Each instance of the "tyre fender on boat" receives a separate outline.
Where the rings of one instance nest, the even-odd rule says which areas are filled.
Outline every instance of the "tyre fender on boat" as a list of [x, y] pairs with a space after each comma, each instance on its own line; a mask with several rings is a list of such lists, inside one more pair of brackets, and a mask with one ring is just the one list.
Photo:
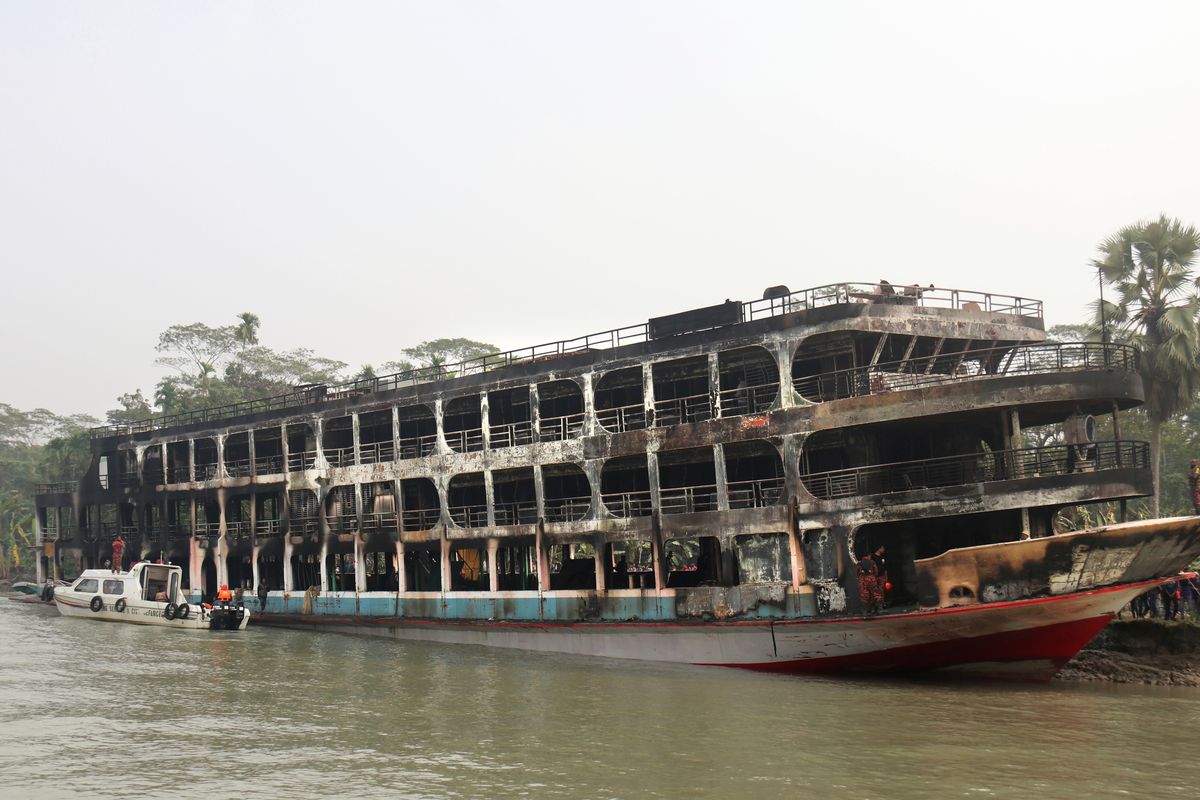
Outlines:
[[163, 611], [163, 616], [168, 620], [175, 620], [177, 612], [177, 607], [174, 603], [168, 602]]
[[99, 594], [93, 597], [90, 603], [90, 609], [94, 612], [98, 612], [102, 610], [104, 606], [103, 601]]
[[183, 602], [178, 605], [176, 612], [176, 618], [182, 620], [188, 619], [190, 614], [190, 607], [187, 602]]
[[119, 613], [123, 613], [125, 610], [127, 604], [125, 598], [119, 598], [114, 605], [114, 610]]

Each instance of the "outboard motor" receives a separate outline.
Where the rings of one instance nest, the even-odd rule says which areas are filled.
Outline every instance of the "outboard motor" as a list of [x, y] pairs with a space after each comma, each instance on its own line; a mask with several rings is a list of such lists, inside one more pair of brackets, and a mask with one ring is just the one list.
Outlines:
[[45, 602], [54, 602], [55, 586], [52, 582], [47, 582], [43, 587], [41, 593], [41, 599]]
[[211, 606], [209, 630], [239, 630], [246, 614], [244, 602], [240, 601], [217, 601]]

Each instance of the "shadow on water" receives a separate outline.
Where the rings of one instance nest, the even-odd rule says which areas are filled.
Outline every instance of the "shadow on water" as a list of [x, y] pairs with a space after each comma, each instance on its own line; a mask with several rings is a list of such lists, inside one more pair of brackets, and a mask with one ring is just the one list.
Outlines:
[[375, 797], [726, 797], [915, 798], [938, 797], [1184, 797], [1200, 776], [1190, 755], [1200, 726], [1200, 692], [1111, 686], [944, 683], [914, 679], [791, 677], [730, 670], [572, 657], [253, 627], [244, 633], [195, 634], [71, 619], [10, 603], [0, 605], [0, 723], [9, 735], [0, 741], [0, 782], [27, 797], [69, 797], [120, 786], [125, 797], [176, 797], [182, 790], [214, 796]]

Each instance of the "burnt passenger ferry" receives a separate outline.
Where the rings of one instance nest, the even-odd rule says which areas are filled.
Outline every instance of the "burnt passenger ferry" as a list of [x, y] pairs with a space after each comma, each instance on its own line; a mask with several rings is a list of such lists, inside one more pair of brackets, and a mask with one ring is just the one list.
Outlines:
[[[270, 588], [258, 623], [352, 630], [391, 637], [795, 672], [940, 669], [1048, 679], [1130, 599], [1187, 566], [1200, 550], [1198, 518], [1123, 523], [1072, 533], [1055, 531], [1063, 508], [1147, 496], [1153, 486], [1148, 444], [1119, 437], [1097, 440], [1095, 418], [1139, 405], [1144, 398], [1134, 350], [1115, 344], [1046, 342], [1040, 301], [975, 291], [846, 283], [795, 292], [776, 286], [751, 303], [729, 301], [579, 338], [369, 380], [299, 388], [287, 395], [94, 431], [91, 467], [78, 483], [40, 486], [37, 518], [43, 576], [58, 577], [64, 551], [92, 567], [105, 562], [118, 535], [131, 559], [159, 559], [181, 566], [194, 602], [222, 585]], [[882, 548], [883, 609], [865, 607], [857, 564]], [[1062, 426], [1035, 445], [1022, 432]]]

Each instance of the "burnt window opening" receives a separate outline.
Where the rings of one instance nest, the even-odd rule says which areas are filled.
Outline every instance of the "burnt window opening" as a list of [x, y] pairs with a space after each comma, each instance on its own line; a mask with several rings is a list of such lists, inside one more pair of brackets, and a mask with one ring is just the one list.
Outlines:
[[101, 455], [99, 458], [97, 472], [99, 488], [103, 490], [109, 489], [110, 485], [110, 455]]
[[167, 535], [173, 538], [183, 538], [191, 536], [192, 530], [191, 505], [190, 500], [176, 499], [169, 502], [167, 506]]
[[399, 590], [395, 548], [385, 548], [381, 545], [375, 546], [369, 544], [365, 547], [364, 558], [364, 567], [365, 571], [364, 582], [366, 591], [378, 591], [395, 592]]
[[426, 544], [406, 544], [404, 553], [406, 584], [405, 591], [424, 592], [438, 592], [442, 591], [441, 568], [441, 552], [439, 543], [430, 543]]
[[803, 342], [792, 361], [791, 374], [794, 390], [809, 402], [825, 402], [866, 393], [867, 387], [857, 385], [855, 367], [859, 364], [853, 339], [843, 334], [839, 334], [832, 337], [817, 337]]
[[792, 582], [791, 548], [788, 534], [780, 533], [745, 535], [735, 537], [735, 551], [740, 582], [746, 584]]
[[631, 367], [612, 371], [605, 374], [596, 382], [594, 390], [594, 401], [597, 418], [601, 426], [613, 433], [642, 429], [647, 427], [644, 392], [643, 375], [641, 367]]
[[735, 575], [724, 575], [719, 541], [714, 537], [671, 539], [665, 542], [664, 551], [667, 567], [667, 588], [680, 588], [704, 586], [731, 586], [737, 582]]
[[327, 553], [326, 560], [326, 575], [328, 583], [326, 589], [333, 592], [353, 592], [358, 590], [357, 572], [352, 543], [347, 550], [347, 543], [337, 545], [330, 543], [329, 548], [335, 551]]
[[359, 414], [359, 447], [360, 463], [365, 464], [390, 462], [394, 460], [395, 452], [393, 440], [392, 415], [390, 408]]
[[487, 502], [484, 474], [480, 472], [456, 475], [451, 479], [448, 489], [448, 514], [455, 524], [464, 528], [482, 528], [488, 526]]
[[755, 346], [719, 353], [720, 411], [723, 417], [762, 413], [771, 408], [776, 402], [779, 392], [779, 371], [774, 355], [764, 348]]
[[575, 438], [582, 432], [584, 420], [584, 398], [580, 387], [574, 380], [559, 380], [538, 384], [539, 438], [543, 441], [558, 441]]
[[357, 502], [354, 485], [333, 486], [329, 491], [326, 500], [325, 510], [327, 523], [331, 532], [341, 535], [352, 535], [358, 532]]
[[613, 516], [625, 518], [649, 516], [653, 509], [647, 458], [644, 454], [610, 459], [603, 465], [601, 472], [601, 496], [607, 510]]
[[120, 466], [120, 479], [119, 483], [122, 488], [136, 488], [139, 484], [137, 460], [136, 452], [132, 450], [123, 450], [118, 453], [118, 457]]
[[208, 481], [217, 480], [219, 473], [219, 465], [217, 444], [215, 438], [207, 437], [194, 440], [195, 476], [195, 481]]
[[274, 539], [264, 544], [258, 553], [258, 568], [260, 581], [264, 582], [270, 591], [280, 591], [284, 589], [284, 575], [283, 544], [282, 539]]
[[415, 478], [401, 480], [401, 510], [402, 531], [423, 531], [432, 529], [437, 525], [441, 517], [441, 503], [438, 491], [432, 480], [425, 478]]
[[176, 484], [190, 481], [190, 451], [189, 442], [185, 441], [170, 442], [167, 447], [167, 457], [168, 461], [167, 476], [168, 483]]
[[140, 531], [137, 522], [136, 508], [132, 502], [122, 502], [118, 504], [119, 522], [119, 531], [122, 537], [126, 540], [135, 539], [140, 537]]
[[772, 506], [784, 503], [785, 484], [782, 459], [776, 447], [764, 440], [749, 440], [727, 444], [723, 447], [730, 509], [739, 509]]
[[258, 537], [271, 537], [276, 536], [281, 532], [282, 516], [282, 500], [280, 494], [263, 492], [255, 494], [256, 512], [254, 533]]
[[443, 416], [443, 429], [448, 446], [453, 450], [460, 453], [481, 451], [483, 446], [481, 402], [478, 395], [454, 398], [446, 404]]
[[162, 485], [164, 481], [162, 450], [159, 446], [152, 446], [145, 450], [143, 458], [143, 478], [146, 484], [150, 486], [155, 486]]
[[313, 469], [318, 455], [318, 448], [315, 433], [312, 426], [307, 423], [294, 423], [286, 425], [288, 453], [288, 460], [287, 467], [290, 472], [298, 472]]
[[193, 532], [195, 536], [215, 540], [220, 534], [220, 504], [215, 491], [205, 491], [196, 501], [196, 525]]
[[523, 386], [512, 389], [488, 392], [489, 432], [489, 446], [494, 449], [530, 444], [533, 439], [529, 386]]
[[298, 592], [304, 592], [313, 587], [321, 587], [321, 567], [319, 550], [308, 548], [316, 548], [311, 544], [304, 550], [294, 550], [291, 558], [292, 578], [293, 589]]
[[548, 554], [551, 590], [596, 590], [596, 567], [595, 550], [591, 544], [558, 544], [550, 547]]
[[704, 512], [717, 510], [717, 492], [713, 448], [693, 448], [689, 449], [659, 452], [659, 472], [661, 513], [668, 514]]
[[288, 490], [288, 508], [289, 514], [288, 525], [289, 533], [294, 536], [310, 538], [315, 541], [319, 532], [319, 506], [316, 493], [311, 490]]
[[255, 500], [251, 494], [237, 496], [227, 495], [225, 503], [225, 516], [227, 541], [231, 544], [249, 543], [252, 539], [252, 508]]
[[537, 509], [533, 468], [519, 468], [494, 471], [493, 478], [494, 512], [496, 525], [529, 525], [537, 523]]
[[231, 434], [226, 437], [224, 449], [225, 467], [226, 472], [229, 477], [249, 477], [252, 473], [252, 465], [250, 455], [250, 443], [249, 432], [245, 431]]
[[323, 429], [323, 439], [322, 446], [325, 458], [332, 468], [354, 466], [353, 419], [349, 416], [343, 416], [325, 421]]
[[393, 482], [387, 482], [364, 483], [361, 488], [363, 507], [363, 532], [368, 533], [391, 533], [397, 530], [398, 510]]
[[259, 475], [274, 475], [283, 473], [283, 455], [281, 430], [277, 427], [254, 430], [254, 474]]
[[575, 464], [563, 463], [545, 465], [542, 469], [545, 519], [549, 522], [572, 522], [585, 519], [591, 507], [591, 485], [584, 471]]
[[418, 405], [398, 408], [399, 426], [399, 459], [410, 459], [424, 457], [435, 453], [437, 449], [437, 425], [434, 413], [428, 406]]
[[490, 578], [488, 572], [488, 561], [485, 548], [482, 543], [471, 542], [452, 545], [449, 550], [450, 591], [488, 591], [490, 587]]
[[839, 565], [840, 561], [835, 538], [829, 529], [806, 529], [799, 534], [802, 548], [806, 574], [809, 581], [836, 581], [840, 574]]
[[607, 589], [655, 589], [652, 543], [648, 540], [630, 540], [608, 544], [606, 563], [608, 571], [606, 576], [605, 585]]
[[227, 585], [233, 590], [242, 589], [246, 600], [253, 596], [254, 585], [253, 580], [253, 557], [251, 552], [245, 551], [239, 553], [231, 553], [226, 557]]
[[652, 369], [655, 404], [655, 425], [661, 427], [703, 421], [713, 418], [713, 398], [710, 392], [709, 367], [707, 355], [653, 364]]
[[535, 542], [531, 539], [516, 539], [506, 538], [497, 550], [496, 565], [499, 591], [532, 591], [538, 589], [537, 572], [537, 562]]
[[161, 505], [156, 503], [148, 503], [143, 505], [142, 510], [143, 532], [144, 536], [148, 541], [158, 544], [166, 539], [166, 526], [163, 517], [163, 509]]

